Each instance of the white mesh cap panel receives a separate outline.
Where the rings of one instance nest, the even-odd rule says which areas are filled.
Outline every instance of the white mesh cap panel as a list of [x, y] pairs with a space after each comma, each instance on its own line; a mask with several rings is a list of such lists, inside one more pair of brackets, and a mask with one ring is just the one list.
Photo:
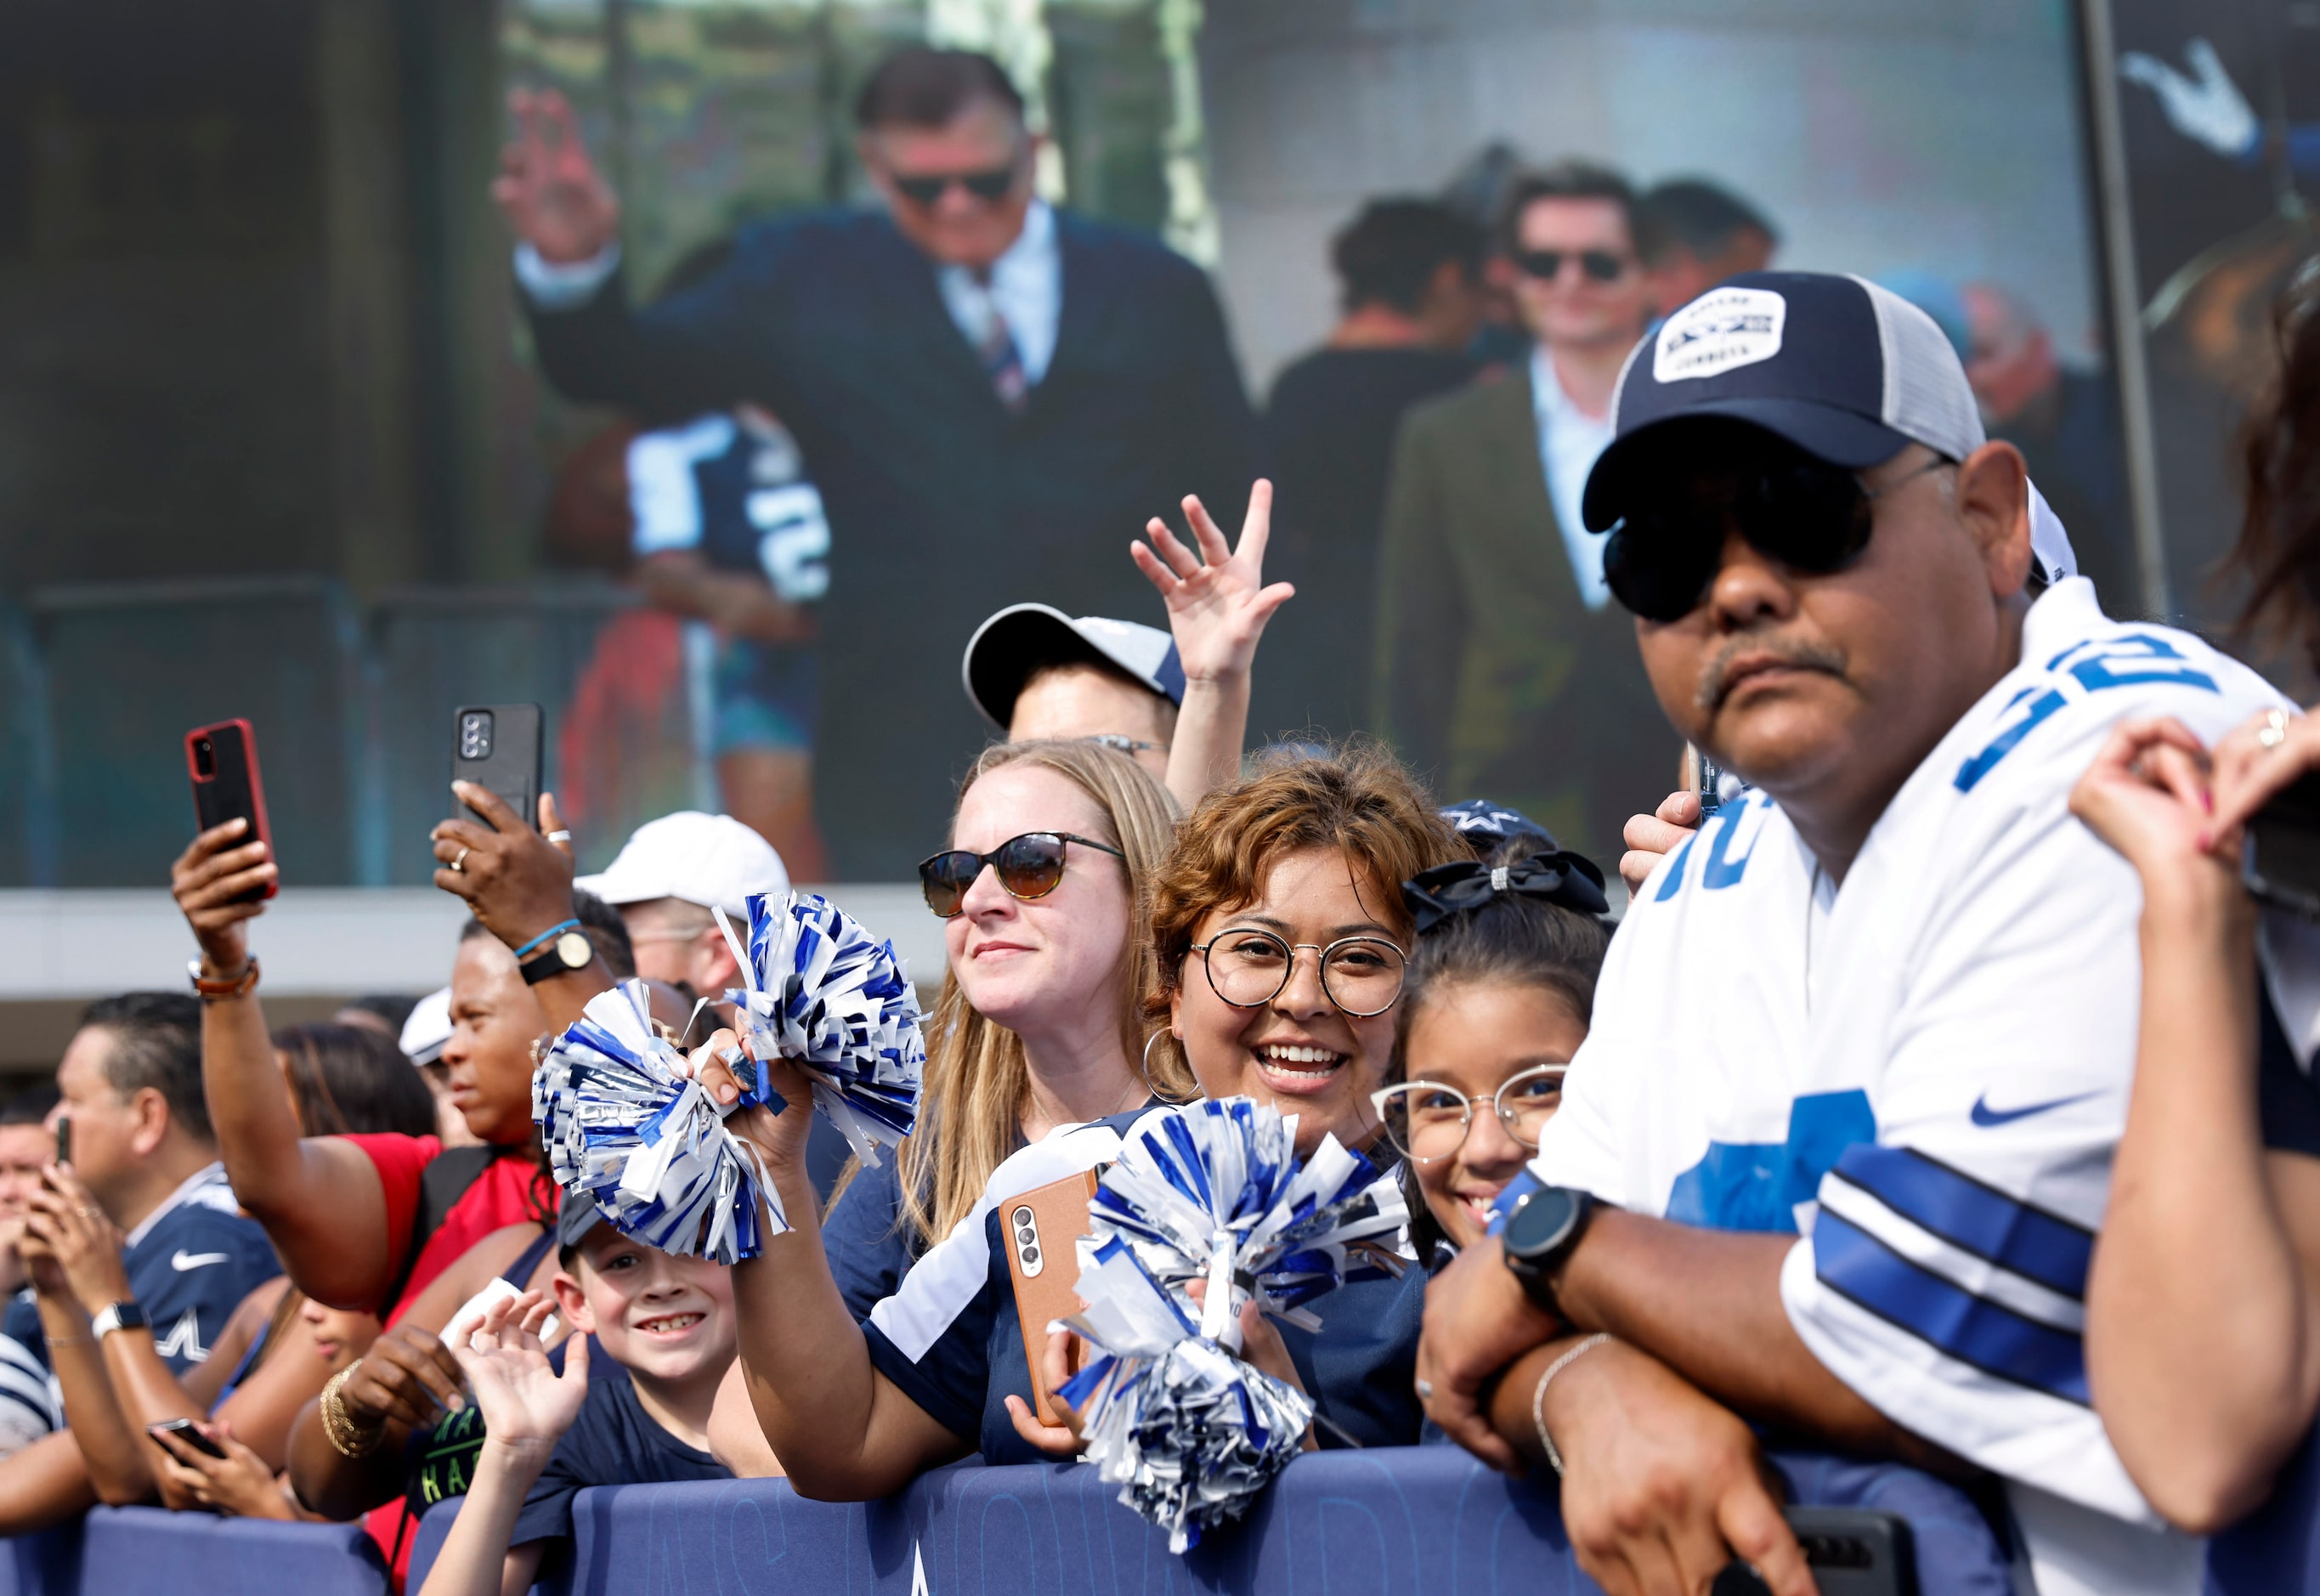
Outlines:
[[1887, 426], [1953, 459], [1961, 458], [1987, 441], [1976, 402], [1954, 349], [1932, 318], [1921, 309], [1879, 285], [1855, 276], [1852, 278], [1867, 292], [1879, 325], [1884, 376], [1880, 418]]

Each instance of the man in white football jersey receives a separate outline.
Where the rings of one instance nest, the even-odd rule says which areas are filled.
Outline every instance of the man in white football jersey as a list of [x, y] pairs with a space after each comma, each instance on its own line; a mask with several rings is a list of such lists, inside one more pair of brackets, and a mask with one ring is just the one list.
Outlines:
[[2115, 721], [2172, 714], [2209, 740], [2278, 697], [2254, 675], [2180, 631], [2103, 618], [2088, 583], [2038, 558], [2022, 457], [1985, 439], [1962, 369], [1930, 318], [1855, 277], [1761, 272], [1740, 277], [1680, 310], [1631, 357], [1616, 401], [1617, 440], [1590, 477], [1585, 505], [1663, 709], [1686, 737], [1750, 784], [1650, 875], [1611, 947], [1585, 1043], [1528, 1175], [1501, 1200], [1502, 1235], [1464, 1256], [1432, 1286], [1418, 1368], [1430, 1415], [1486, 1460], [1544, 1455], [1563, 1470], [1563, 1510], [1583, 1564], [1612, 1591], [1698, 1591], [1735, 1552], [1783, 1592], [1811, 1589], [1739, 1416], [1809, 1444], [1999, 1476], [2044, 1596], [2198, 1590], [2198, 1544], [2165, 1530], [2125, 1476], [2089, 1404], [2080, 1341], [2085, 1276], [2134, 1061], [2140, 895], [2133, 872], [2067, 812], [2069, 791]]

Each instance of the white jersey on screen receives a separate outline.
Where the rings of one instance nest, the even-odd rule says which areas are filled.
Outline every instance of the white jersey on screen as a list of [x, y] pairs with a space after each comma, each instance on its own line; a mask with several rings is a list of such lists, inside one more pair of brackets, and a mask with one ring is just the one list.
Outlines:
[[1840, 1379], [1901, 1426], [2006, 1478], [2044, 1596], [2196, 1591], [2199, 1544], [2164, 1529], [2127, 1477], [2090, 1406], [2081, 1347], [2085, 1274], [2126, 1108], [2138, 1025], [2140, 887], [2132, 868], [2067, 812], [2067, 796], [2114, 724], [2129, 716], [2175, 715], [2207, 741], [2280, 697], [2254, 674], [2181, 631], [2103, 618], [2088, 581], [2072, 577], [2044, 594], [2026, 616], [2022, 662], [1963, 716], [1895, 796], [1837, 891], [1775, 803], [1759, 793], [1730, 803], [1654, 872], [1614, 939], [1597, 993], [1593, 1023], [1532, 1168], [1540, 1180], [1582, 1188], [1622, 1207], [1700, 1226], [1800, 1234], [1781, 1274], [1783, 1305], [1803, 1341]]

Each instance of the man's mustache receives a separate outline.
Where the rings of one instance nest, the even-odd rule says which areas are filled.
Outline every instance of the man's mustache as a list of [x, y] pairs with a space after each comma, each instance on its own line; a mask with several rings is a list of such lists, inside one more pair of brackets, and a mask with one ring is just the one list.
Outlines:
[[1708, 665], [1695, 693], [1695, 703], [1701, 711], [1711, 713], [1718, 709], [1730, 690], [1729, 676], [1734, 662], [1744, 657], [1772, 657], [1784, 667], [1818, 672], [1843, 678], [1849, 662], [1844, 650], [1826, 643], [1799, 640], [1777, 640], [1758, 637], [1740, 637], [1726, 644]]

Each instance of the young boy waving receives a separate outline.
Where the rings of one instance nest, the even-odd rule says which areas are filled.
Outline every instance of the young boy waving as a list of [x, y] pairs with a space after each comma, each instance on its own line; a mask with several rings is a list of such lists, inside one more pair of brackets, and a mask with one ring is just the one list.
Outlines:
[[[551, 1545], [570, 1540], [574, 1497], [587, 1486], [730, 1478], [708, 1450], [706, 1431], [715, 1396], [737, 1347], [729, 1270], [708, 1260], [675, 1256], [628, 1238], [568, 1202], [553, 1302], [537, 1292], [503, 1298], [484, 1310], [465, 1311], [445, 1332], [485, 1419], [485, 1437], [464, 1505], [420, 1596], [512, 1596], [530, 1587]], [[541, 1328], [558, 1309], [573, 1328], [559, 1376], [541, 1344]], [[607, 1356], [609, 1365], [591, 1374], [592, 1350]]]

